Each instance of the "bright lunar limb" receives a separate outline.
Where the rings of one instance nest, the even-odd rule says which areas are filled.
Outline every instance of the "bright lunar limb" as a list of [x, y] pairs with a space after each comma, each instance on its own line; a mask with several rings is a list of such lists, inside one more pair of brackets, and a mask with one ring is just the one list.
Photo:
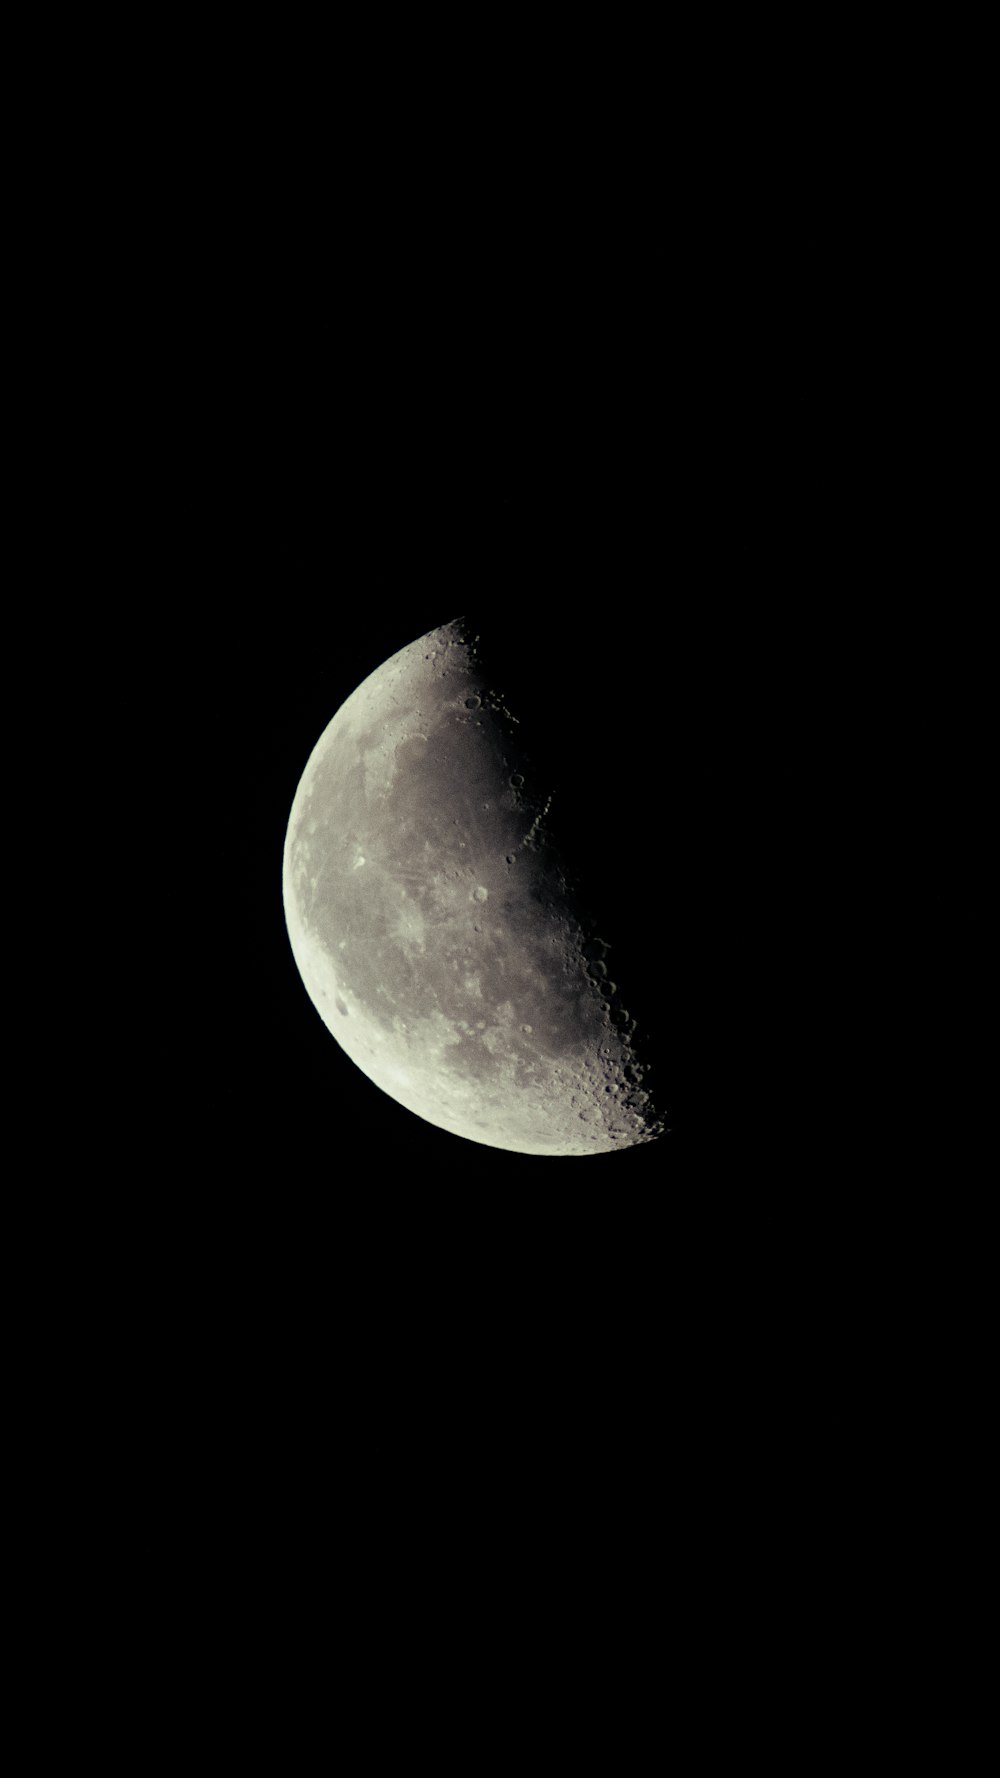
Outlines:
[[547, 827], [550, 798], [522, 751], [517, 720], [485, 676], [477, 639], [461, 619], [406, 646], [369, 676], [337, 711], [309, 758], [291, 808], [283, 857], [283, 898], [290, 944], [307, 992], [327, 1027], [353, 1062], [393, 1099], [441, 1129], [489, 1146], [531, 1155], [583, 1156], [648, 1142], [660, 1132], [631, 1042], [632, 1022], [617, 1002], [604, 959], [609, 947], [586, 927]]

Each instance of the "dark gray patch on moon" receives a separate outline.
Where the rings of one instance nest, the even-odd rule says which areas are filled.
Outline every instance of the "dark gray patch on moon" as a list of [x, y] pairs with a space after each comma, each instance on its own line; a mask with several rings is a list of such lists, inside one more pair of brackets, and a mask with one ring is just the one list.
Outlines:
[[550, 830], [552, 795], [517, 738], [518, 722], [499, 694], [491, 697], [475, 640], [460, 620], [416, 641], [378, 668], [337, 712], [312, 752], [293, 802], [285, 843], [283, 881], [286, 922], [296, 963], [319, 1014], [352, 1060], [394, 1099], [442, 1129], [496, 1147], [529, 1154], [584, 1155], [631, 1146], [660, 1134], [630, 1046], [627, 1012], [608, 1013], [605, 941], [589, 930]]

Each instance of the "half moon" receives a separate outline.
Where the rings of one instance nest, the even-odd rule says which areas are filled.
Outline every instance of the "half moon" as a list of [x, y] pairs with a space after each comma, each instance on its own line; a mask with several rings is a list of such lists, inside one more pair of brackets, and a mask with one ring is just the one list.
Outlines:
[[531, 1155], [583, 1156], [625, 1148], [661, 1134], [632, 1044], [634, 1026], [608, 978], [607, 943], [589, 927], [548, 826], [551, 795], [520, 741], [518, 721], [486, 679], [477, 639], [460, 619], [405, 647], [372, 673], [337, 711], [310, 756], [293, 801], [283, 851], [283, 898], [289, 941], [306, 990], [324, 1023], [354, 1064], [397, 1102], [445, 1132], [493, 1147]]

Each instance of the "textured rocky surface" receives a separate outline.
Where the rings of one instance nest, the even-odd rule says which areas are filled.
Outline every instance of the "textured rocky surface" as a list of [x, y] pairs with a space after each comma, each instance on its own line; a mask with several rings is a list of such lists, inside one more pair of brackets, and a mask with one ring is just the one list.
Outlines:
[[405, 647], [366, 679], [333, 717], [308, 762], [293, 803], [285, 844], [283, 886], [289, 940], [307, 991], [328, 1028], [352, 1060], [381, 1088], [418, 1115], [460, 1137], [527, 1154], [586, 1155], [648, 1141], [660, 1132], [632, 1043], [634, 1027], [611, 974], [613, 955], [604, 935], [591, 929], [558, 846], [558, 810], [552, 807], [552, 789], [525, 746], [531, 715], [506, 708], [503, 690], [490, 685], [477, 639], [460, 619]]

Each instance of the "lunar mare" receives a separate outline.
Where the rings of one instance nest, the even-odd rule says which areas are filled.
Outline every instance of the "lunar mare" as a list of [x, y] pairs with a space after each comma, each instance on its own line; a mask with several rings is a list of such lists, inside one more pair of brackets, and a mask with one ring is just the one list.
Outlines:
[[519, 721], [485, 679], [476, 639], [460, 619], [403, 648], [368, 677], [336, 712], [308, 760], [290, 812], [283, 859], [283, 898], [289, 941], [307, 992], [329, 1031], [356, 1066], [396, 1101], [445, 1131], [489, 1146], [532, 1155], [575, 1156], [611, 1151], [649, 1140], [660, 1133], [633, 1049], [629, 1016], [613, 1004], [604, 944], [576, 909], [571, 881], [547, 828], [552, 797], [523, 754]]

